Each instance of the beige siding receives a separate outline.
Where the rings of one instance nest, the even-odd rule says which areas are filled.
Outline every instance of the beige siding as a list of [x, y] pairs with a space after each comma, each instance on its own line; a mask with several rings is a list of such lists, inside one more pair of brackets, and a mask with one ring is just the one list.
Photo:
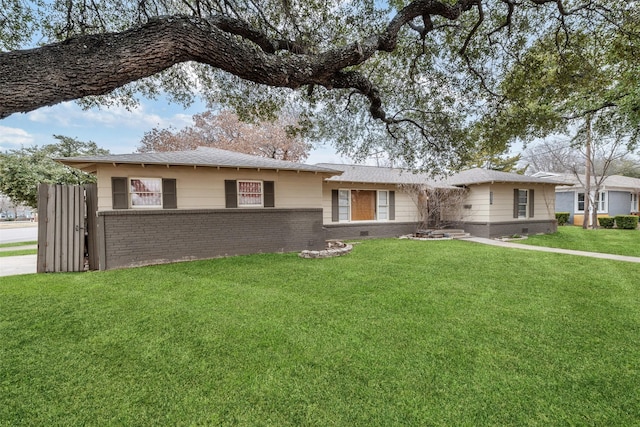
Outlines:
[[224, 180], [266, 180], [275, 182], [275, 205], [279, 208], [318, 208], [322, 206], [322, 185], [323, 175], [308, 172], [278, 171], [262, 171], [246, 169], [222, 169], [200, 167], [196, 168], [177, 166], [149, 166], [145, 167], [130, 165], [100, 165], [97, 172], [98, 180], [98, 210], [112, 210], [111, 177], [123, 177], [134, 178], [139, 177], [176, 179], [178, 209], [214, 209], [225, 208]]
[[490, 187], [494, 194], [494, 202], [491, 208], [491, 222], [508, 221], [516, 220], [513, 216], [514, 193], [514, 189], [519, 189], [534, 190], [534, 219], [538, 220], [555, 219], [555, 195], [554, 186], [550, 185], [534, 184], [493, 184]]
[[334, 223], [332, 220], [332, 190], [337, 189], [360, 190], [382, 190], [395, 191], [395, 220], [388, 222], [415, 222], [419, 221], [419, 214], [416, 203], [410, 195], [401, 191], [396, 185], [374, 184], [360, 184], [332, 182], [324, 182], [323, 187], [323, 223], [328, 224]]
[[[535, 195], [534, 208], [534, 220], [555, 219], [555, 193], [553, 185], [529, 184], [505, 184], [501, 183], [493, 184], [470, 185], [462, 206], [458, 213], [451, 212], [444, 216], [449, 220], [458, 220], [473, 222], [485, 222], [489, 223], [509, 221], [513, 221], [514, 188], [533, 190]], [[490, 192], [493, 192], [493, 204], [490, 203], [491, 197]]]
[[[461, 220], [465, 221], [486, 222], [491, 221], [490, 191], [489, 186], [483, 185], [474, 185], [469, 187], [460, 210], [461, 216]], [[494, 206], [495, 204], [495, 193], [494, 195]]]

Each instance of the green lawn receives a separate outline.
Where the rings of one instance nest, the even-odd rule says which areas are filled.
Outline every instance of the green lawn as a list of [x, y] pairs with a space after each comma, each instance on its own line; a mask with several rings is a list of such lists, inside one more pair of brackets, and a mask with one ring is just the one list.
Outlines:
[[7, 248], [11, 247], [22, 246], [37, 245], [37, 241], [28, 241], [24, 242], [20, 242], [8, 243], [0, 244], [0, 248]]
[[528, 239], [517, 242], [531, 245], [552, 247], [585, 251], [592, 252], [598, 252], [621, 255], [640, 257], [640, 230], [605, 229], [601, 228], [594, 230], [585, 230], [580, 227], [570, 226], [558, 227], [558, 232], [553, 234], [529, 236]]
[[[37, 245], [37, 241], [27, 241], [29, 242], [24, 242], [10, 243], [0, 244], [0, 249], [5, 249], [0, 251], [0, 257], [5, 257], [25, 255], [30, 255], [37, 254], [37, 249], [22, 249], [20, 247]], [[9, 248], [16, 248], [10, 251]]]
[[640, 266], [636, 264], [492, 247], [460, 241], [423, 242], [393, 239], [365, 241], [348, 256], [322, 260], [302, 260], [294, 254], [266, 254], [107, 272], [28, 275], [0, 279], [0, 425], [244, 425], [248, 426], [535, 425], [637, 425], [640, 421]]

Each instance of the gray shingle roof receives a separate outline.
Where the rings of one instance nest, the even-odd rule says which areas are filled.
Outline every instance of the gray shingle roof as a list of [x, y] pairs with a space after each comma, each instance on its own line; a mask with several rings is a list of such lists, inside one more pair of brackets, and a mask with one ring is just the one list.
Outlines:
[[508, 183], [530, 183], [553, 184], [558, 185], [567, 182], [561, 182], [561, 180], [549, 179], [498, 171], [477, 168], [467, 170], [454, 174], [445, 181], [449, 184], [457, 186], [497, 182]]
[[316, 166], [331, 169], [343, 171], [341, 175], [330, 177], [325, 181], [338, 182], [368, 183], [383, 184], [424, 184], [436, 187], [446, 187], [447, 185], [441, 181], [432, 179], [428, 174], [415, 173], [410, 170], [396, 168], [356, 165], [321, 163]]
[[122, 154], [114, 155], [67, 157], [56, 160], [64, 164], [78, 168], [85, 169], [91, 165], [105, 163], [159, 165], [182, 166], [218, 167], [231, 168], [253, 168], [316, 172], [332, 174], [339, 174], [339, 171], [317, 166], [267, 158], [209, 147], [199, 147], [195, 150], [170, 152]]
[[[618, 175], [613, 175], [606, 177], [603, 183], [604, 187], [612, 188], [640, 190], [640, 179]], [[538, 175], [550, 177], [550, 179], [561, 180], [563, 183], [582, 187], [586, 177], [583, 175], [578, 179], [575, 174], [567, 173], [538, 173]], [[592, 177], [592, 185], [595, 185], [596, 180]]]

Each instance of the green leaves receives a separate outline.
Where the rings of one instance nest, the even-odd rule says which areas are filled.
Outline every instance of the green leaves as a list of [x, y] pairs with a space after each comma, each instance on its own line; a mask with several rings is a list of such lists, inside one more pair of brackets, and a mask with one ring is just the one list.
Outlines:
[[101, 149], [93, 142], [82, 142], [67, 136], [53, 135], [60, 143], [46, 145], [40, 148], [36, 146], [0, 153], [0, 193], [7, 195], [15, 204], [23, 204], [33, 207], [37, 207], [37, 187], [39, 183], [68, 184], [80, 184], [96, 182], [96, 177], [78, 170], [70, 168], [54, 161], [55, 158], [85, 155], [92, 155], [109, 154], [108, 150]]

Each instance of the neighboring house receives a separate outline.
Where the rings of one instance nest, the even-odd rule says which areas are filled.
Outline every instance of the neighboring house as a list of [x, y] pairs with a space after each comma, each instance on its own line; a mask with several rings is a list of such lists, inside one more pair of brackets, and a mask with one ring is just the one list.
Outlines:
[[477, 236], [492, 237], [511, 234], [552, 232], [556, 230], [554, 199], [555, 182], [540, 178], [476, 169], [456, 174], [447, 180], [435, 181], [426, 175], [400, 169], [332, 164], [308, 165], [247, 155], [218, 149], [202, 147], [192, 151], [77, 157], [58, 159], [63, 164], [97, 175], [97, 232], [99, 268], [106, 269], [261, 252], [283, 252], [324, 249], [325, 239], [344, 239], [366, 237], [388, 237], [411, 233], [424, 224], [420, 204], [431, 203], [410, 189], [420, 186], [458, 192], [465, 188], [461, 209], [440, 214], [448, 221]]
[[446, 180], [447, 184], [466, 187], [468, 191], [458, 223], [465, 231], [479, 237], [494, 237], [521, 234], [551, 233], [557, 231], [557, 222], [555, 218], [555, 186], [565, 182], [523, 175], [476, 168], [458, 173]]
[[[636, 214], [640, 211], [639, 203], [640, 191], [640, 179], [616, 175], [612, 175], [605, 178], [596, 198], [598, 216], [610, 216]], [[585, 194], [584, 181], [584, 176], [577, 177], [573, 174], [544, 173], [538, 172], [535, 176], [557, 180], [573, 184], [572, 186], [556, 186], [555, 205], [556, 212], [570, 212], [569, 223], [576, 225], [582, 225], [584, 221]], [[595, 179], [591, 184], [595, 186]]]

